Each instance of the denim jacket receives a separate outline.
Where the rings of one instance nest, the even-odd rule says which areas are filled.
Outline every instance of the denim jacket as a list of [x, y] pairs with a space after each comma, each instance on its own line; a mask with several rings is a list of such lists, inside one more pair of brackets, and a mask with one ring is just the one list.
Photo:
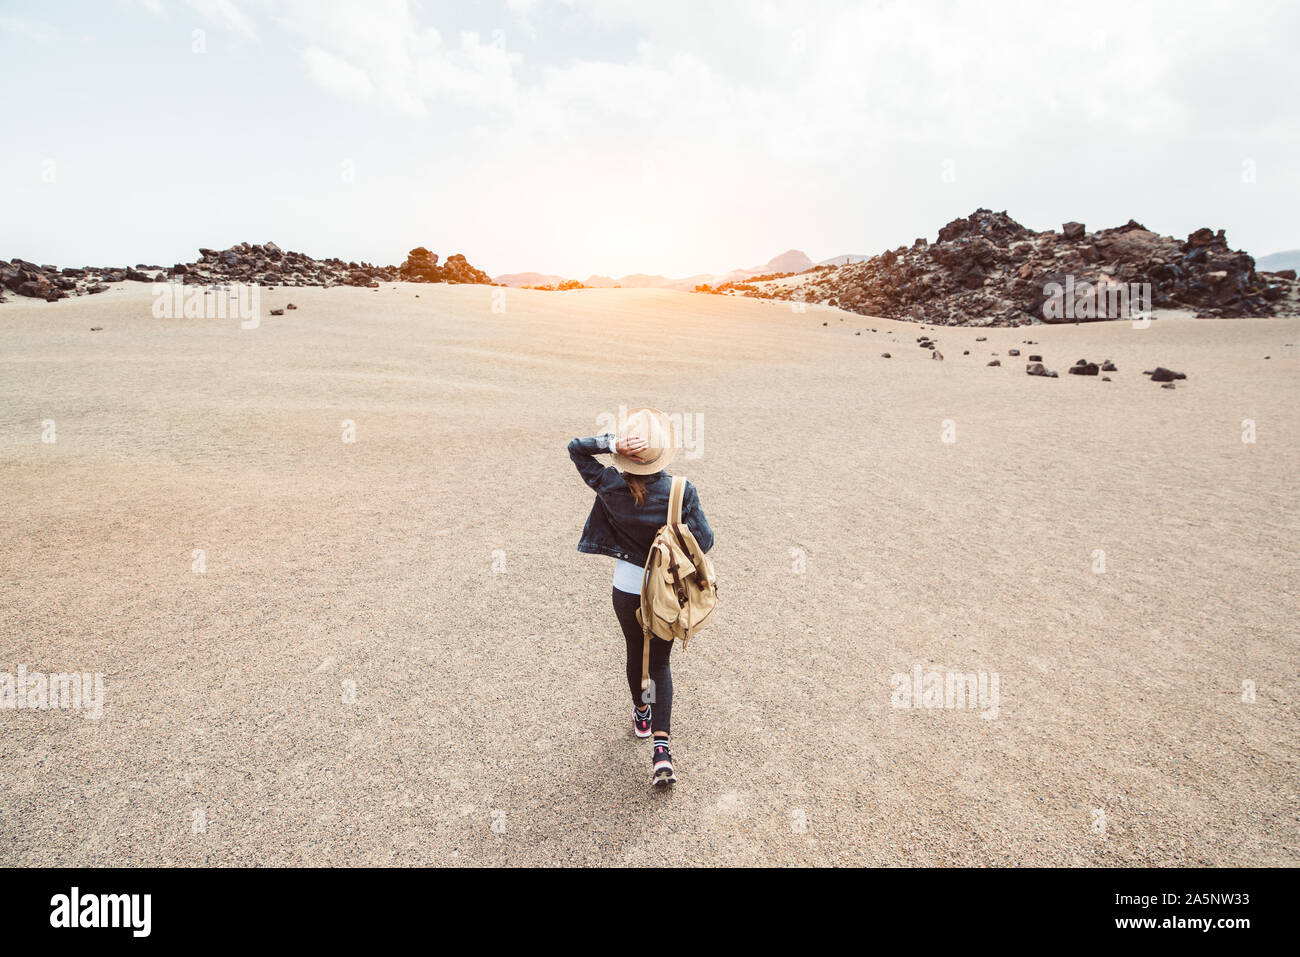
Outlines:
[[[602, 466], [593, 456], [611, 451], [615, 436], [607, 434], [595, 437], [573, 439], [568, 446], [570, 456], [584, 480], [597, 494], [577, 548], [582, 553], [609, 555], [643, 567], [656, 532], [666, 522], [671, 476], [663, 471], [644, 477], [647, 495], [644, 505], [637, 506], [619, 470], [611, 466]], [[713, 545], [714, 535], [703, 513], [695, 487], [687, 480], [684, 491], [682, 517], [703, 550], [707, 553]]]

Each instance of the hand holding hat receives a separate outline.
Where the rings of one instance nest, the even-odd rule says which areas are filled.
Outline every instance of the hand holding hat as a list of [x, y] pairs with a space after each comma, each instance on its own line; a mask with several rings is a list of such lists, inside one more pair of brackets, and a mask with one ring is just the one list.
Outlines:
[[645, 475], [655, 474], [665, 469], [675, 457], [677, 441], [676, 432], [672, 419], [660, 410], [645, 407], [632, 410], [627, 414], [623, 427], [613, 449], [615, 465], [622, 470], [632, 474]]

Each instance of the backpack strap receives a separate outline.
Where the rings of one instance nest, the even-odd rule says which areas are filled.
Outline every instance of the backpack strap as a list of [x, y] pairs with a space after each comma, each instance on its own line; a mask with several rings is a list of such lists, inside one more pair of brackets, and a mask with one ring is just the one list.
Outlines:
[[651, 634], [649, 627], [643, 626], [642, 672], [641, 683], [641, 688], [643, 692], [650, 688], [649, 665]]
[[[650, 647], [652, 636], [650, 625], [650, 611], [646, 605], [646, 584], [653, 562], [654, 547], [647, 558], [642, 583], [641, 606], [638, 610], [637, 617], [642, 627], [643, 634], [641, 687], [643, 691], [650, 687], [649, 667]], [[671, 527], [680, 524], [684, 497], [685, 477], [673, 476], [671, 485], [668, 508], [667, 525]], [[671, 552], [663, 545], [658, 546], [669, 563], [669, 570], [672, 575], [675, 589], [679, 602], [685, 604], [686, 594], [680, 578], [679, 569]]]
[[680, 523], [682, 519], [682, 510], [684, 495], [685, 477], [675, 476], [672, 479], [668, 508], [668, 524], [672, 526]]

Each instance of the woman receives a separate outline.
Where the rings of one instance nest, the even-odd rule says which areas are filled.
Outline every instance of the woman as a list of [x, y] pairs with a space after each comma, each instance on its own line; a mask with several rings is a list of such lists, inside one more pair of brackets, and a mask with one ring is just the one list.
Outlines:
[[[643, 633], [637, 619], [645, 561], [656, 532], [666, 523], [671, 476], [663, 471], [675, 455], [677, 443], [671, 420], [659, 410], [643, 408], [629, 412], [622, 437], [606, 434], [589, 438], [575, 438], [568, 444], [569, 454], [585, 481], [597, 494], [577, 548], [581, 552], [615, 557], [612, 603], [626, 641], [626, 674], [634, 705], [633, 730], [638, 739], [653, 736], [652, 785], [669, 785], [677, 782], [669, 748], [673, 691], [669, 660], [673, 643], [653, 636], [650, 643], [650, 688], [643, 696], [640, 688]], [[714, 536], [700, 506], [697, 490], [686, 482], [681, 515], [704, 552], [711, 550]], [[593, 456], [609, 453], [618, 467], [601, 466]]]

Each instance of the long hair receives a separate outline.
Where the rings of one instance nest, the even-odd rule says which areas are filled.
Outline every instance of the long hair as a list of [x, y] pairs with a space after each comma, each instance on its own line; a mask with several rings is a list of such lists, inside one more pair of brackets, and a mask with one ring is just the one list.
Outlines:
[[640, 476], [624, 471], [622, 475], [632, 495], [635, 505], [640, 506], [644, 504], [646, 497], [646, 487], [644, 478]]

